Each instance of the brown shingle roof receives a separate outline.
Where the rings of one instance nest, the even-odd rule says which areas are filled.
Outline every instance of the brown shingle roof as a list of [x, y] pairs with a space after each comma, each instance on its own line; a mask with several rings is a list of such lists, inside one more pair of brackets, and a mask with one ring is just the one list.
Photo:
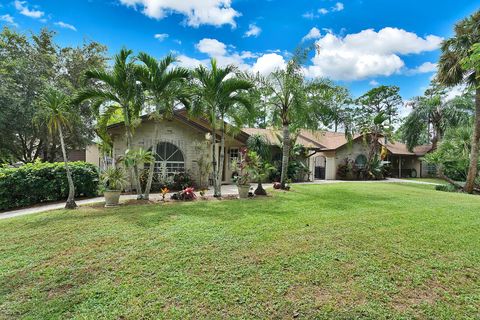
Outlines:
[[[281, 137], [281, 132], [280, 130], [268, 128], [269, 129], [253, 128], [245, 128], [241, 130], [251, 136], [252, 135], [258, 134], [266, 138], [266, 139], [271, 145], [276, 145], [280, 144], [278, 137], [279, 134]], [[301, 145], [307, 148], [314, 149], [322, 149], [326, 147], [319, 143], [315, 138], [310, 136], [306, 136], [300, 133], [296, 139], [296, 143]]]

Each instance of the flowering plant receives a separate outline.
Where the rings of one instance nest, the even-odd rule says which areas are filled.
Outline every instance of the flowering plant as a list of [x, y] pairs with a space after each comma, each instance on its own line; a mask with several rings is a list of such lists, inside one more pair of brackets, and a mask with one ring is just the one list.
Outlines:
[[244, 185], [249, 185], [250, 181], [251, 181], [257, 177], [260, 160], [259, 156], [253, 151], [249, 151], [244, 147], [240, 149], [241, 159], [240, 163], [237, 163], [237, 161], [233, 161], [232, 164], [233, 171], [237, 173], [233, 178], [234, 182], [239, 186]]
[[165, 201], [165, 197], [166, 195], [170, 190], [166, 187], [165, 187], [161, 189], [162, 201]]
[[194, 188], [192, 187], [186, 187], [182, 192], [182, 196], [183, 200], [192, 200], [196, 199], [196, 194], [194, 192]]

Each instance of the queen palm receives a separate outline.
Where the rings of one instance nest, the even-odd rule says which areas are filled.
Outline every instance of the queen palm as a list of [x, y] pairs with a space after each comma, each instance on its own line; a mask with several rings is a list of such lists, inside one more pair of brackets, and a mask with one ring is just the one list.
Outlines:
[[70, 127], [74, 117], [74, 113], [71, 109], [70, 102], [64, 93], [54, 89], [50, 88], [46, 92], [42, 97], [40, 103], [40, 109], [37, 115], [37, 119], [46, 124], [50, 135], [58, 134], [60, 141], [65, 168], [68, 182], [69, 190], [65, 208], [69, 209], [73, 209], [77, 207], [74, 199], [75, 189], [72, 175], [68, 163], [64, 139], [64, 130]]
[[441, 47], [442, 53], [439, 62], [437, 77], [440, 83], [448, 86], [452, 86], [464, 83], [476, 89], [475, 100], [475, 117], [474, 130], [472, 138], [469, 168], [466, 183], [464, 187], [465, 192], [472, 193], [474, 188], [475, 179], [477, 175], [478, 169], [477, 165], [479, 156], [480, 124], [480, 81], [474, 69], [466, 68], [462, 62], [472, 54], [471, 50], [473, 45], [480, 42], [480, 11], [478, 11], [456, 24], [454, 29], [455, 33], [454, 37], [448, 39], [443, 42]]
[[[213, 170], [214, 192], [214, 197], [221, 197], [221, 174], [223, 171], [225, 152], [225, 134], [228, 128], [225, 122], [227, 117], [238, 120], [237, 113], [239, 108], [243, 108], [252, 109], [251, 104], [245, 92], [252, 88], [252, 84], [249, 80], [238, 78], [235, 74], [236, 69], [233, 65], [229, 65], [223, 68], [217, 66], [216, 59], [211, 59], [211, 68], [208, 69], [203, 66], [199, 66], [194, 70], [193, 75], [196, 81], [195, 90], [195, 96], [192, 113], [195, 115], [202, 115], [209, 121], [212, 132], [211, 138], [212, 150], [212, 164]], [[217, 151], [217, 130], [220, 130], [220, 137], [219, 160], [217, 163], [216, 149]]]
[[[189, 106], [189, 92], [186, 80], [190, 74], [189, 70], [181, 67], [171, 67], [177, 61], [173, 55], [169, 55], [158, 61], [151, 56], [145, 53], [140, 53], [137, 59], [144, 64], [143, 68], [139, 69], [139, 78], [147, 91], [149, 99], [156, 109], [150, 116], [156, 122], [155, 127], [155, 137], [152, 143], [152, 151], [155, 155], [159, 131], [158, 120], [169, 117], [173, 114], [174, 110], [177, 105], [182, 104], [187, 107]], [[155, 163], [154, 162], [149, 165], [149, 172], [146, 186], [144, 194], [144, 199], [149, 199], [149, 195], [153, 179]]]
[[[92, 100], [94, 111], [99, 118], [97, 123], [101, 126], [106, 126], [119, 109], [122, 115], [125, 127], [126, 142], [127, 152], [133, 149], [132, 142], [134, 129], [139, 120], [143, 105], [143, 89], [138, 80], [138, 72], [139, 68], [131, 58], [132, 51], [124, 48], [115, 56], [112, 71], [100, 70], [93, 70], [87, 71], [85, 75], [87, 80], [91, 80], [94, 84], [92, 87], [84, 89], [79, 93], [75, 100], [77, 103], [86, 100]], [[137, 191], [137, 199], [143, 199], [137, 164], [131, 170], [132, 179]]]

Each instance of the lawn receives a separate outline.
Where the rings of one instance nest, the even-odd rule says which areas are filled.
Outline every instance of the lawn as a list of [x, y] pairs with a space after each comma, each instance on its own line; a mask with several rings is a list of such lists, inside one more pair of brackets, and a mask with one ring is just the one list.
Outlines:
[[364, 318], [421, 318], [440, 319], [479, 318], [480, 311], [480, 197], [462, 194], [434, 191], [432, 186], [401, 183], [342, 183], [319, 185], [295, 185], [292, 192], [276, 191], [267, 199], [215, 201], [160, 205], [140, 205], [109, 209], [98, 207], [84, 207], [74, 211], [58, 211], [0, 221], [0, 318], [56, 319], [61, 318], [93, 319], [204, 318], [337, 318], [341, 319]]
[[438, 184], [448, 184], [444, 179], [436, 178], [401, 178], [404, 180], [417, 181], [422, 182], [426, 182]]

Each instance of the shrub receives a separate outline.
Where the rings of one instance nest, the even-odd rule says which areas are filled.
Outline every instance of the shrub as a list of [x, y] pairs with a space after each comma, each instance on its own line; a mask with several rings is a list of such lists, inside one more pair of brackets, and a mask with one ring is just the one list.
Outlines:
[[437, 185], [435, 186], [435, 190], [447, 192], [456, 192], [458, 191], [457, 187], [451, 184], [443, 184], [441, 185]]
[[[47, 163], [37, 162], [35, 163], [27, 164], [18, 168], [0, 168], [0, 210], [4, 210], [31, 205], [43, 202], [67, 199], [69, 187], [63, 162], [53, 163]], [[97, 168], [91, 164], [83, 162], [71, 162], [69, 164], [75, 187], [75, 197], [84, 196], [89, 197], [96, 196], [97, 194], [99, 176]]]

